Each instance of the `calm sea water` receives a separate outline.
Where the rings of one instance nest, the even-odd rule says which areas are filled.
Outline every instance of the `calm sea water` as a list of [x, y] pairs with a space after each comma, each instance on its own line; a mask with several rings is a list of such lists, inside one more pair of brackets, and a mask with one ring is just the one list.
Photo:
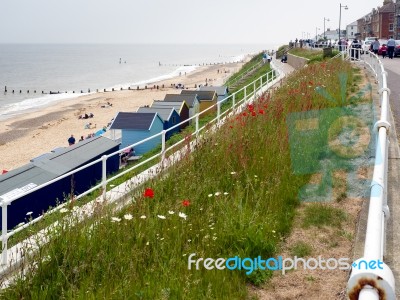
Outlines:
[[[180, 73], [193, 71], [197, 65], [208, 63], [219, 63], [237, 61], [242, 59], [244, 55], [259, 52], [266, 49], [275, 49], [274, 45], [101, 45], [55, 44], [0, 44], [0, 120], [34, 109], [53, 104], [58, 101], [79, 96], [83, 92], [107, 89], [141, 85], [176, 76]], [[69, 93], [50, 95], [49, 91]], [[8, 92], [4, 93], [6, 85]]]

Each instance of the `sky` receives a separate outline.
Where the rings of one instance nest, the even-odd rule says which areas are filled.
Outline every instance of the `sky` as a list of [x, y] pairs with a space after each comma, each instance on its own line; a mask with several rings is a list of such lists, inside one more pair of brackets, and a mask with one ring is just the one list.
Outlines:
[[180, 0], [1, 0], [0, 11], [0, 43], [95, 43], [154, 44], [162, 43], [177, 44], [283, 44], [290, 40], [312, 37], [323, 32], [324, 18], [331, 20], [325, 22], [326, 28], [338, 29], [340, 5], [348, 5], [348, 10], [342, 8], [341, 28], [365, 15], [378, 6], [382, 6], [383, 1], [369, 0], [350, 0], [342, 2], [315, 0], [289, 0], [284, 2], [267, 0], [204, 0], [198, 1]]

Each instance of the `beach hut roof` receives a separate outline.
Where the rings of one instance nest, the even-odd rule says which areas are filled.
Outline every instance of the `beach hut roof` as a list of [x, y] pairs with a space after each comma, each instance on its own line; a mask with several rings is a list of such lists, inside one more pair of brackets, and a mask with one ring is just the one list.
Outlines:
[[167, 107], [170, 108], [174, 108], [179, 114], [185, 105], [189, 110], [189, 107], [186, 101], [180, 102], [174, 102], [159, 100], [155, 100], [151, 106], [153, 108], [163, 108]]
[[23, 191], [26, 191], [51, 180], [54, 179], [60, 175], [53, 171], [47, 171], [35, 166], [33, 163], [30, 163], [16, 169], [10, 171], [0, 176], [0, 197], [9, 198], [14, 194], [22, 194]]
[[185, 95], [179, 94], [166, 94], [163, 101], [172, 102], [181, 102], [185, 101], [189, 107], [193, 107], [196, 100], [198, 101], [197, 95], [195, 94], [189, 94]]
[[158, 113], [161, 118], [165, 121], [169, 120], [171, 117], [175, 108], [171, 107], [140, 107], [137, 112], [144, 113]]
[[63, 174], [77, 168], [98, 156], [117, 147], [119, 143], [104, 137], [100, 136], [84, 140], [62, 150], [61, 149], [54, 153], [50, 153], [46, 156], [40, 159], [36, 159], [30, 160], [34, 165], [44, 170], [51, 172], [55, 172], [58, 174]]
[[151, 127], [155, 119], [158, 118], [162, 121], [162, 118], [155, 112], [150, 113], [138, 112], [119, 112], [115, 118], [113, 122], [110, 127], [110, 129], [120, 129], [143, 130], [149, 130]]
[[216, 93], [215, 91], [208, 91], [190, 90], [182, 90], [181, 93], [181, 95], [197, 95], [197, 97], [199, 101], [212, 101]]
[[225, 86], [201, 86], [199, 89], [199, 91], [214, 91], [216, 92], [218, 96], [223, 95], [225, 95], [227, 92], [227, 87]]

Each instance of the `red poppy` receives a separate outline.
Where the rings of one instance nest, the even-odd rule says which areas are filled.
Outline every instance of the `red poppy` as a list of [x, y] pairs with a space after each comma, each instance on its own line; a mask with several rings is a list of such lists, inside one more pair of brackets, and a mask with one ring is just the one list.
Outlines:
[[183, 200], [182, 203], [182, 205], [186, 207], [190, 205], [190, 201], [188, 200]]
[[154, 197], [154, 193], [153, 189], [149, 188], [146, 188], [144, 193], [144, 197], [152, 198]]
[[248, 106], [249, 111], [253, 111], [254, 109], [254, 105], [250, 104]]
[[259, 114], [264, 114], [264, 110], [263, 109], [259, 109]]
[[256, 116], [256, 112], [254, 111], [252, 111], [252, 116]]

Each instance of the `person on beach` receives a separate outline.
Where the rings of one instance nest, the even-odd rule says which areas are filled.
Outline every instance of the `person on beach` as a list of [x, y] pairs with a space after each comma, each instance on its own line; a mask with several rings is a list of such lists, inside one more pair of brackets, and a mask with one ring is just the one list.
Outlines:
[[68, 142], [70, 146], [75, 144], [75, 139], [73, 135], [71, 133], [70, 139], [69, 137]]

